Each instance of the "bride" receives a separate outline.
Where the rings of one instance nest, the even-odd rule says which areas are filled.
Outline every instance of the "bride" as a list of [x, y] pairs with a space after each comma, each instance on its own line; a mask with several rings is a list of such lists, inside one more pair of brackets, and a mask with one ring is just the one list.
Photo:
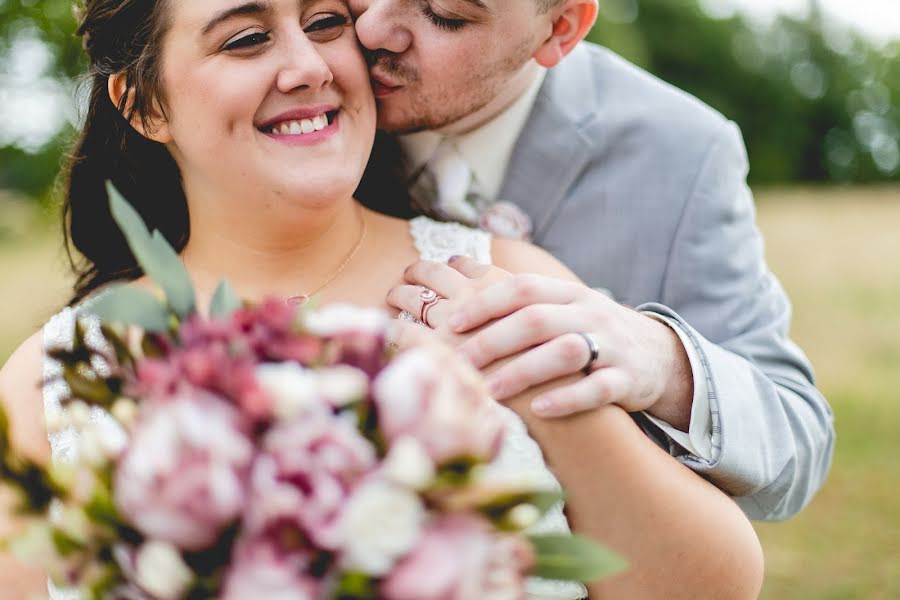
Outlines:
[[[179, 251], [197, 289], [199, 305], [207, 305], [219, 279], [226, 276], [243, 298], [257, 300], [272, 295], [299, 303], [314, 295], [320, 303], [340, 301], [389, 309], [385, 298], [403, 280], [403, 267], [423, 259], [443, 261], [460, 254], [494, 265], [482, 278], [524, 270], [573, 281], [573, 275], [546, 253], [524, 244], [491, 239], [484, 233], [422, 219], [403, 221], [365, 209], [353, 197], [369, 161], [375, 135], [375, 103], [345, 0], [193, 0], [189, 1], [87, 0], [80, 29], [91, 64], [89, 113], [68, 171], [65, 204], [67, 237], [82, 255], [72, 306], [103, 285], [120, 279], [147, 285], [109, 214], [102, 184], [110, 178], [142, 215], [150, 228], [158, 228]], [[523, 395], [497, 409], [517, 413], [504, 450], [505, 462], [557, 479], [569, 493], [565, 517], [560, 509], [540, 525], [552, 531], [571, 528], [616, 549], [630, 561], [630, 571], [589, 588], [593, 598], [748, 598], [757, 595], [762, 577], [762, 553], [752, 527], [731, 500], [655, 446], [620, 407], [609, 407], [561, 420], [536, 420]], [[13, 420], [14, 441], [34, 458], [65, 460], [65, 448], [47, 440], [42, 410], [57, 401], [58, 389], [35, 387], [55, 365], [42, 362], [42, 347], [67, 342], [74, 311], [67, 308], [19, 348], [0, 373], [0, 390]], [[47, 586], [41, 572], [0, 568], [0, 587], [22, 598]], [[569, 599], [585, 597], [580, 585], [533, 581], [528, 597]], [[13, 524], [7, 514], [0, 531]]]

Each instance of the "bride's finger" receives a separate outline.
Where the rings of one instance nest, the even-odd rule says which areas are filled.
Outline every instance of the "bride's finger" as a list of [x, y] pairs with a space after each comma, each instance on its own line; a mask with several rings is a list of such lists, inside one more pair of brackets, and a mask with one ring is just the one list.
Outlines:
[[409, 313], [415, 318], [424, 321], [430, 328], [438, 328], [444, 326], [449, 315], [452, 311], [452, 306], [449, 300], [439, 295], [436, 299], [432, 300], [422, 296], [429, 291], [420, 286], [410, 285], [398, 285], [390, 290], [387, 297], [387, 302], [390, 306]]
[[[591, 357], [591, 350], [581, 335], [570, 333], [555, 338], [544, 344], [524, 353], [490, 375], [487, 379], [493, 397], [499, 401], [505, 400], [533, 387], [576, 373], [582, 370]], [[605, 351], [601, 350], [597, 362], [598, 366], [606, 363]]]
[[534, 304], [526, 307], [484, 328], [470, 338], [460, 347], [460, 351], [469, 359], [476, 368], [483, 368], [500, 359], [517, 354], [532, 347], [542, 344], [567, 333], [590, 329], [582, 316], [570, 306], [555, 304]]
[[501, 318], [532, 304], [568, 304], [574, 301], [583, 286], [573, 282], [532, 274], [520, 274], [503, 280], [490, 286], [479, 292], [473, 297], [460, 304], [459, 308], [451, 317], [449, 325], [454, 332], [461, 333], [471, 330], [493, 320]]
[[632, 388], [629, 377], [624, 370], [615, 368], [602, 368], [576, 382], [540, 395], [532, 401], [531, 408], [534, 413], [545, 418], [563, 417], [607, 405], [621, 403], [627, 400]]
[[460, 290], [471, 285], [471, 281], [466, 277], [446, 264], [429, 261], [419, 261], [409, 266], [404, 273], [404, 279], [408, 283], [425, 287], [433, 290], [443, 297], [454, 298]]
[[388, 344], [400, 351], [406, 350], [411, 347], [427, 343], [431, 343], [434, 339], [435, 333], [424, 326], [410, 322], [399, 320], [395, 320], [389, 330], [387, 338]]

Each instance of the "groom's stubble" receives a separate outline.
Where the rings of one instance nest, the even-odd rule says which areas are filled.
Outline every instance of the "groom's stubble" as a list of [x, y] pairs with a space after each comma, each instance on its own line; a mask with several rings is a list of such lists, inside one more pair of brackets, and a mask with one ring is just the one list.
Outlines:
[[431, 70], [432, 76], [428, 79], [418, 67], [403, 56], [384, 50], [369, 51], [366, 56], [371, 66], [378, 71], [389, 75], [395, 80], [403, 83], [403, 89], [395, 95], [378, 100], [378, 128], [397, 133], [409, 133], [425, 130], [440, 129], [453, 124], [482, 110], [500, 96], [516, 75], [522, 71], [532, 58], [535, 44], [529, 39], [520, 42], [503, 55], [501, 59], [491, 64], [482, 65], [477, 69], [448, 70], [441, 73], [453, 73], [454, 77], [434, 76], [435, 70]]

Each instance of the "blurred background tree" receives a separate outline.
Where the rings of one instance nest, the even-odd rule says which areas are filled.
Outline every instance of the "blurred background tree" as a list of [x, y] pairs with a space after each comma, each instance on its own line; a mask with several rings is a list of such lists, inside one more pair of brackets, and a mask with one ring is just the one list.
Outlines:
[[[590, 38], [708, 103], [742, 126], [751, 160], [751, 182], [769, 184], [796, 182], [874, 182], [900, 179], [900, 41], [880, 46], [850, 29], [824, 19], [813, 0], [810, 19], [801, 20], [782, 17], [763, 27], [721, 7], [733, 4], [719, 0], [601, 0], [601, 17]], [[47, 195], [78, 119], [77, 78], [85, 64], [74, 30], [76, 26], [71, 0], [0, 0], [0, 187], [34, 197]]]

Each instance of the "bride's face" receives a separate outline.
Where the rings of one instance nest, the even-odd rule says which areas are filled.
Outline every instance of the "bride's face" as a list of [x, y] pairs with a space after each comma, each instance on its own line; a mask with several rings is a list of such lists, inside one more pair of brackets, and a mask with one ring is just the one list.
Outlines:
[[195, 0], [171, 2], [170, 27], [163, 43], [162, 74], [166, 116], [156, 138], [166, 143], [179, 165], [188, 192], [243, 197], [244, 204], [253, 208], [257, 198], [283, 198], [317, 206], [352, 194], [362, 176], [374, 138], [376, 115], [367, 68], [359, 48], [345, 0]]

